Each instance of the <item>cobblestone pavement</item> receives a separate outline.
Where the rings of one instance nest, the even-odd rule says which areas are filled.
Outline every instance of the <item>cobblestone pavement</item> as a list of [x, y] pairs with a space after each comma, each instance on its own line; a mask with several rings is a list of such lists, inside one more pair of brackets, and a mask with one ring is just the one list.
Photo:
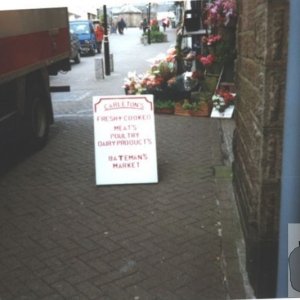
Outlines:
[[159, 184], [105, 186], [97, 187], [95, 183], [92, 115], [71, 113], [68, 117], [62, 114], [51, 129], [48, 145], [42, 150], [18, 162], [0, 177], [0, 300], [109, 299], [114, 300], [127, 299], [142, 300], [146, 299], [177, 300], [246, 298], [235, 244], [240, 238], [238, 222], [232, 198], [230, 178], [223, 160], [221, 131], [219, 121], [214, 119], [156, 115], [156, 134], [158, 158]]

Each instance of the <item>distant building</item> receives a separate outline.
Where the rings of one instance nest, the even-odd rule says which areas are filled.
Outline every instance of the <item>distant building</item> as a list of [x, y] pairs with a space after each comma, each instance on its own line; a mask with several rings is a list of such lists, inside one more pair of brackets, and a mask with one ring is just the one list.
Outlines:
[[128, 4], [125, 5], [119, 8], [114, 8], [112, 11], [113, 19], [117, 19], [122, 17], [126, 23], [128, 27], [139, 27], [142, 19], [142, 11], [136, 7], [132, 5]]

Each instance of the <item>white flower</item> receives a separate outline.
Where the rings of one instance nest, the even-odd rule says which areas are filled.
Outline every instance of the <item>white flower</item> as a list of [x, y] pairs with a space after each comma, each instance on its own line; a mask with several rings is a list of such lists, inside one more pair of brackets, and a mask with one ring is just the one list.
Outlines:
[[131, 79], [138, 77], [137, 76], [135, 71], [131, 72], [133, 71], [129, 71], [127, 75], [128, 78]]
[[212, 101], [217, 102], [220, 100], [220, 96], [215, 94], [212, 96]]

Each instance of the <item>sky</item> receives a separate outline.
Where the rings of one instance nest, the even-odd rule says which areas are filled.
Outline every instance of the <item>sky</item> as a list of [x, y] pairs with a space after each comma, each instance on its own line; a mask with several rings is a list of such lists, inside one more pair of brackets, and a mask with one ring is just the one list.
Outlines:
[[[140, 0], [84, 0], [86, 1], [78, 0], [32, 0], [28, 1], [24, 0], [16, 0], [4, 1], [2, 0], [0, 4], [0, 10], [11, 9], [34, 8], [57, 7], [68, 6], [66, 7], [77, 6], [93, 7], [97, 8], [104, 6], [102, 5], [107, 5], [107, 7], [118, 6], [125, 4], [146, 4], [152, 1]], [[163, 2], [167, 2], [162, 0], [156, 0], [155, 3]]]
[[144, 0], [84, 0], [86, 1], [78, 0], [26, 0], [10, 0], [6, 1], [0, 0], [0, 10], [21, 9], [36, 8], [59, 7], [68, 7], [69, 12], [75, 13], [79, 13], [80, 16], [88, 12], [96, 14], [98, 8], [103, 8], [103, 5], [106, 5], [108, 7], [117, 7], [126, 4], [132, 4], [136, 5], [138, 4], [145, 5], [150, 2], [155, 3], [171, 2], [164, 0], [157, 0], [153, 2]]

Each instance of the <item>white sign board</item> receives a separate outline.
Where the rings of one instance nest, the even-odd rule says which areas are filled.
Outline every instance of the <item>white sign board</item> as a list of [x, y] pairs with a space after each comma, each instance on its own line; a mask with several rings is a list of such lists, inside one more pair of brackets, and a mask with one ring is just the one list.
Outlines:
[[156, 143], [153, 95], [132, 95], [130, 96], [93, 96], [94, 126], [95, 160], [96, 178], [96, 185], [125, 184], [150, 183], [158, 183]]

